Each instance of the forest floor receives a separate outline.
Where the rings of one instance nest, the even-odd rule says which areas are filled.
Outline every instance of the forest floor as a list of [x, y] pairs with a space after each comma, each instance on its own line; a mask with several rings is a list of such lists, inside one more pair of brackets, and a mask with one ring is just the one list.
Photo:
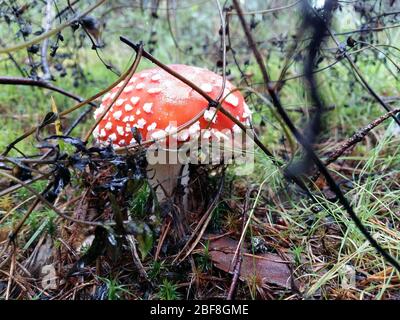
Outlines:
[[[235, 287], [237, 299], [400, 299], [400, 276], [368, 242], [350, 218], [324, 180], [312, 169], [302, 178], [314, 195], [314, 200], [284, 176], [282, 167], [277, 166], [257, 147], [254, 152], [254, 166], [192, 166], [193, 189], [191, 195], [198, 204], [188, 212], [157, 207], [145, 177], [130, 187], [130, 194], [111, 195], [106, 191], [95, 191], [94, 186], [109, 183], [117, 170], [112, 163], [102, 164], [96, 175], [87, 177], [77, 169], [71, 170], [70, 182], [55, 200], [54, 206], [73, 218], [91, 220], [101, 208], [103, 222], [122, 213], [130, 217], [135, 236], [122, 237], [108, 229], [76, 224], [61, 217], [43, 204], [39, 204], [24, 218], [35, 200], [35, 193], [45, 190], [48, 180], [40, 180], [31, 184], [33, 191], [23, 188], [7, 192], [12, 185], [6, 176], [0, 178], [0, 297], [17, 299], [225, 299]], [[327, 166], [361, 221], [378, 243], [394, 257], [400, 257], [400, 135], [393, 120], [389, 118], [367, 133], [361, 140]], [[318, 84], [327, 107], [323, 116], [322, 131], [314, 147], [324, 162], [351, 136], [385, 113], [343, 61], [318, 74]], [[38, 125], [52, 108], [52, 96], [59, 111], [72, 107], [71, 100], [48, 90], [24, 86], [4, 86], [0, 90], [0, 152], [32, 125]], [[93, 50], [81, 50], [77, 58], [85, 76], [60, 78], [54, 84], [83, 97], [89, 97], [118, 78], [98, 61]], [[269, 105], [251, 96], [247, 101], [253, 112], [254, 127], [261, 140], [277, 158], [287, 161], [290, 157], [290, 138], [284, 135]], [[383, 57], [379, 58], [373, 53], [362, 53], [356, 63], [372, 88], [394, 109], [399, 107], [400, 84]], [[302, 71], [292, 67], [286, 75], [294, 78], [286, 83], [280, 94], [284, 107], [297, 126], [303, 131], [314, 110], [301, 77], [295, 77]], [[25, 154], [45, 153], [46, 149], [37, 149], [38, 141], [33, 135], [17, 146]], [[247, 70], [254, 89], [262, 91], [261, 74], [252, 60]], [[274, 79], [279, 75], [283, 62], [278, 53], [269, 56], [268, 66]], [[90, 115], [73, 133], [72, 137], [81, 138], [94, 121]], [[17, 75], [16, 70], [10, 71], [10, 64], [0, 64], [0, 75]], [[62, 127], [68, 127], [78, 113], [62, 118]], [[111, 56], [120, 56], [118, 44], [106, 51]], [[154, 54], [168, 62], [166, 50], [156, 50]], [[42, 131], [43, 136], [54, 134], [56, 129], [50, 126]], [[18, 233], [13, 242], [9, 242], [9, 234], [18, 227]], [[76, 150], [66, 142], [63, 149], [71, 154]], [[301, 157], [301, 148], [295, 145], [295, 157]], [[250, 170], [246, 175], [237, 175], [238, 169]], [[171, 42], [166, 41], [158, 45], [172, 48]], [[391, 42], [399, 37], [398, 32], [393, 31]], [[233, 70], [232, 83], [240, 77]], [[18, 152], [12, 149], [10, 156], [16, 157]], [[139, 69], [151, 65], [146, 61]], [[21, 178], [22, 172], [12, 172]]]

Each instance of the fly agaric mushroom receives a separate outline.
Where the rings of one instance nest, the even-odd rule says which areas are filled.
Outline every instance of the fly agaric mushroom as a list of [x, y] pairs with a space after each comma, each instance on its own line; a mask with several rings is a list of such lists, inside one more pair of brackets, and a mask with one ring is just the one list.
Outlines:
[[[179, 145], [192, 140], [216, 138], [220, 140], [226, 138], [226, 132], [237, 133], [241, 132], [241, 128], [226, 116], [212, 107], [208, 108], [207, 100], [186, 84], [157, 66], [156, 68], [144, 70], [134, 75], [129, 81], [111, 108], [99, 123], [93, 133], [98, 142], [103, 145], [112, 144], [115, 148], [136, 144], [133, 132], [134, 127], [145, 140], [161, 140], [165, 142], [169, 152], [173, 152], [170, 148], [173, 137]], [[157, 185], [163, 187], [157, 189], [157, 197], [159, 201], [172, 194], [176, 186], [184, 164], [180, 162], [172, 163], [170, 153], [165, 163], [158, 163], [151, 166], [153, 177], [149, 180], [153, 187]], [[223, 78], [213, 72], [201, 68], [183, 65], [168, 65], [171, 69], [196, 84], [213, 99], [219, 96], [223, 83]], [[250, 124], [251, 113], [239, 91], [230, 92], [236, 88], [227, 80], [224, 89], [222, 106], [233, 116], [243, 124]], [[108, 93], [104, 95], [101, 105], [93, 114], [96, 120], [112, 102], [123, 83], [122, 81]], [[203, 115], [197, 120], [179, 132], [177, 128], [189, 123], [199, 115]]]

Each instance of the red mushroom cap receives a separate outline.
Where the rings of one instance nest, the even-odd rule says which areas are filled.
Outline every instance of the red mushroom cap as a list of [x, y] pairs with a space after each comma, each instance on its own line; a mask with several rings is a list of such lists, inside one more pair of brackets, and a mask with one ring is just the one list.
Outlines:
[[[215, 108], [207, 110], [208, 104], [205, 98], [181, 81], [160, 68], [156, 67], [139, 72], [132, 77], [112, 107], [100, 122], [93, 134], [98, 141], [103, 144], [112, 143], [116, 148], [136, 143], [133, 137], [132, 128], [136, 127], [144, 139], [159, 139], [174, 131], [174, 126], [178, 127], [187, 123], [192, 120], [201, 112], [205, 111], [203, 116], [196, 123], [177, 133], [177, 140], [182, 142], [188, 140], [202, 129], [206, 129], [209, 123], [207, 134], [210, 136], [227, 129], [237, 133], [240, 129], [236, 124], [219, 111], [214, 118]], [[217, 98], [221, 90], [223, 81], [222, 77], [213, 72], [201, 68], [183, 65], [169, 65], [170, 68], [197, 85], [212, 98]], [[236, 88], [227, 80], [222, 98], [226, 98], [222, 104], [226, 110], [243, 123], [249, 123], [251, 113], [241, 93], [237, 91], [229, 93]], [[110, 104], [123, 83], [123, 81], [104, 96], [101, 104], [94, 114], [96, 120]]]

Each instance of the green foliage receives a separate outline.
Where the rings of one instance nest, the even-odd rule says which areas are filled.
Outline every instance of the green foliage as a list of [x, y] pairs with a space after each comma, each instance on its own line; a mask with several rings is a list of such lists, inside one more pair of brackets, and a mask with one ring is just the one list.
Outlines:
[[154, 236], [152, 231], [147, 224], [141, 223], [142, 224], [138, 224], [138, 226], [136, 238], [138, 242], [138, 248], [141, 254], [141, 258], [144, 259], [148, 254], [153, 247], [154, 240]]
[[151, 280], [156, 280], [162, 273], [162, 272], [166, 270], [165, 262], [163, 261], [158, 260], [151, 263], [150, 270], [148, 274]]
[[150, 189], [147, 183], [144, 183], [141, 188], [133, 194], [132, 198], [129, 203], [129, 208], [132, 215], [132, 218], [139, 219], [143, 219], [148, 216], [148, 212], [146, 212], [147, 203], [150, 196]]
[[212, 268], [212, 263], [211, 256], [209, 250], [209, 241], [207, 241], [204, 246], [203, 250], [202, 251], [196, 258], [197, 265], [199, 269], [203, 272], [207, 272], [211, 270]]
[[101, 281], [105, 283], [107, 287], [107, 294], [108, 300], [120, 300], [125, 298], [125, 296], [130, 295], [130, 291], [126, 289], [124, 285], [120, 284], [118, 280], [116, 279], [110, 279], [102, 277], [98, 277]]
[[159, 286], [159, 291], [156, 295], [158, 299], [163, 300], [178, 300], [182, 299], [182, 295], [178, 292], [178, 285], [174, 284], [167, 279], [163, 279], [163, 284]]

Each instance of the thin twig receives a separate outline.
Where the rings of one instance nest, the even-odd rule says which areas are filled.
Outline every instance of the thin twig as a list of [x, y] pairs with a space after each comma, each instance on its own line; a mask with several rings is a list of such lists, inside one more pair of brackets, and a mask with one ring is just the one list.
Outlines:
[[[243, 259], [242, 254], [242, 245], [240, 245], [236, 257], [235, 254], [231, 262], [232, 263], [234, 264], [234, 267], [232, 280], [229, 291], [227, 296], [227, 300], [231, 300], [234, 299], [234, 298], [236, 291], [238, 281], [240, 274], [241, 267]], [[245, 200], [243, 208], [242, 216], [243, 222], [243, 232], [245, 232], [245, 228], [247, 223], [247, 212], [249, 209], [249, 202], [251, 194], [253, 190], [253, 188], [249, 188], [246, 193]]]
[[[49, 41], [48, 37], [44, 39], [44, 40], [41, 47], [41, 66], [44, 74], [43, 74], [42, 78], [47, 81], [52, 79], [52, 75], [51, 74], [50, 69], [47, 58], [47, 53]], [[52, 20], [52, 0], [46, 0], [46, 4], [44, 22], [44, 33], [46, 33], [50, 31]]]
[[[33, 79], [20, 77], [4, 76], [0, 76], [0, 84], [5, 85], [16, 85], [31, 86], [44, 88], [61, 94], [68, 97], [80, 102], [84, 101], [83, 97], [78, 96], [52, 84], [40, 79]], [[90, 102], [89, 103], [92, 107], [97, 107], [96, 103]]]
[[326, 166], [337, 160], [340, 157], [348, 150], [354, 146], [354, 145], [363, 140], [364, 137], [372, 130], [386, 120], [396, 114], [400, 112], [400, 108], [397, 108], [381, 116], [366, 126], [358, 130], [349, 138], [337, 148], [329, 153], [329, 157], [325, 161]]

